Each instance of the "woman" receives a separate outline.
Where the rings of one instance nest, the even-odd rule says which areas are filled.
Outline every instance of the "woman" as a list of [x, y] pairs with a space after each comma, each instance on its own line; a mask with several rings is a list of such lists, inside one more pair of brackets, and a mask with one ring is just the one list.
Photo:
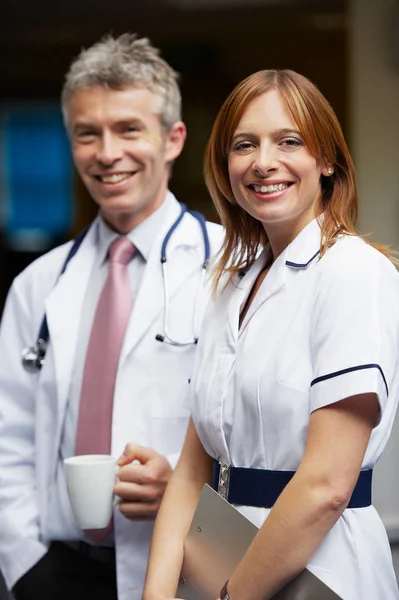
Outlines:
[[399, 598], [387, 536], [378, 515], [370, 502], [371, 472], [386, 443], [391, 429], [399, 395], [399, 277], [384, 248], [369, 244], [356, 234], [357, 194], [353, 165], [337, 119], [327, 101], [309, 80], [291, 71], [259, 71], [239, 84], [223, 104], [215, 123], [205, 158], [206, 182], [227, 233], [215, 276], [216, 303], [207, 311], [192, 387], [192, 418], [181, 457], [168, 488], [156, 522], [144, 596], [145, 600], [174, 596], [183, 556], [183, 544], [203, 482], [210, 482], [213, 461], [254, 470], [265, 498], [276, 470], [289, 472], [274, 500], [266, 499], [257, 509], [249, 492], [237, 508], [261, 529], [220, 595], [233, 600], [266, 600], [306, 567], [345, 600], [390, 600]]

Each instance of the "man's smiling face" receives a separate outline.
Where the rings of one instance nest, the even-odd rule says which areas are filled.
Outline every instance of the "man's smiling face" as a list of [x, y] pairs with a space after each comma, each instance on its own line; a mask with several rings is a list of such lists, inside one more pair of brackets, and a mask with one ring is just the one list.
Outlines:
[[125, 233], [132, 229], [154, 212], [163, 202], [167, 189], [170, 164], [181, 152], [185, 138], [185, 128], [182, 122], [175, 123], [167, 132], [162, 125], [159, 111], [161, 99], [146, 87], [131, 86], [120, 89], [111, 89], [100, 85], [74, 90], [68, 104], [68, 130], [71, 138], [73, 158], [78, 172], [90, 194], [97, 204], [104, 219], [116, 230]]

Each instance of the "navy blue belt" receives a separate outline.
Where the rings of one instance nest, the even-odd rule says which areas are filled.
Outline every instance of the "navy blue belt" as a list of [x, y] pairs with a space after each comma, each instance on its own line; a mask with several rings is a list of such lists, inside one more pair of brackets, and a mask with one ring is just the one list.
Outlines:
[[[212, 482], [212, 487], [231, 504], [257, 507], [270, 508], [274, 505], [278, 497], [294, 475], [296, 471], [276, 471], [259, 469], [225, 466], [214, 460]], [[372, 484], [372, 470], [361, 471], [347, 508], [358, 508], [371, 506]]]

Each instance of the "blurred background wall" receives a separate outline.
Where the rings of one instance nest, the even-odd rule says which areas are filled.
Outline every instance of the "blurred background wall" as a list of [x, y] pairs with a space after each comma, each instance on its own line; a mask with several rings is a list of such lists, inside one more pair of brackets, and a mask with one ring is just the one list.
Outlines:
[[[70, 161], [68, 145], [62, 127], [58, 104], [64, 73], [81, 48], [91, 44], [107, 33], [119, 34], [128, 31], [148, 36], [181, 75], [184, 115], [188, 130], [188, 138], [183, 154], [175, 165], [171, 188], [178, 198], [212, 218], [216, 218], [202, 179], [202, 157], [215, 115], [222, 101], [237, 82], [254, 71], [265, 68], [292, 68], [311, 78], [330, 101], [340, 120], [356, 163], [361, 195], [359, 226], [362, 232], [371, 232], [374, 239], [399, 247], [399, 0], [141, 0], [115, 0], [111, 3], [102, 3], [97, 0], [70, 0], [63, 2], [19, 0], [1, 8], [0, 25], [0, 314], [9, 285], [16, 274], [37, 256], [82, 229], [95, 216], [95, 207], [76, 177]], [[376, 472], [375, 501], [388, 527], [393, 545], [399, 540], [399, 479], [398, 474], [399, 426], [394, 430], [389, 449]]]

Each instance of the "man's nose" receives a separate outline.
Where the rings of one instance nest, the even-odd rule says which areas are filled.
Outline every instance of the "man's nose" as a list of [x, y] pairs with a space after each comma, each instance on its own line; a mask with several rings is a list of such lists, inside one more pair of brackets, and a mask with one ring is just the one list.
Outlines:
[[96, 157], [99, 163], [105, 166], [112, 166], [116, 162], [122, 157], [122, 148], [118, 139], [113, 135], [108, 133], [104, 133], [99, 140], [97, 150]]

